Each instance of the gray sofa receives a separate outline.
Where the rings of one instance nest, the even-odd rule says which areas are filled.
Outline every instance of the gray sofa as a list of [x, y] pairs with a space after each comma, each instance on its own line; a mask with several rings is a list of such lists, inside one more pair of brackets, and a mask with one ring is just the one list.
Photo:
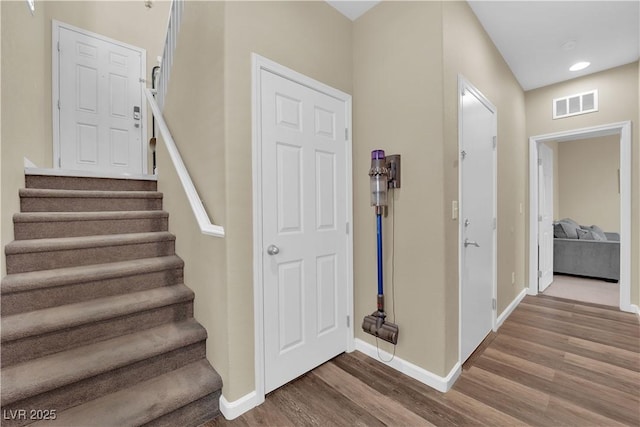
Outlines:
[[[594, 226], [588, 227], [580, 226], [567, 218], [554, 224], [554, 236], [562, 236], [554, 238], [554, 273], [576, 275], [596, 278], [618, 283], [620, 275], [619, 271], [620, 263], [620, 238], [618, 233], [602, 232], [599, 228]], [[590, 235], [582, 230], [592, 230]], [[574, 237], [573, 229], [578, 235]], [[573, 228], [577, 226], [580, 230]]]

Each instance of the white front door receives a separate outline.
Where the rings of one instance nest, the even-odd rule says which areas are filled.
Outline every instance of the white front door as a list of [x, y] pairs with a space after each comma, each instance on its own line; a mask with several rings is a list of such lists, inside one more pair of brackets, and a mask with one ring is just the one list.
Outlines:
[[542, 292], [553, 282], [553, 250], [554, 252], [553, 231], [553, 153], [552, 149], [545, 144], [539, 144], [539, 160], [538, 165], [539, 171], [538, 175], [539, 181], [538, 187], [539, 193], [539, 226], [538, 230], [539, 256], [539, 291]]
[[460, 307], [461, 363], [466, 360], [489, 333], [493, 325], [494, 309], [493, 305], [496, 264], [495, 255], [495, 153], [496, 119], [495, 108], [474, 88], [466, 83], [462, 87], [460, 115], [460, 151], [461, 201], [460, 209], [461, 231], [460, 235], [461, 271]]
[[54, 137], [58, 150], [58, 159], [53, 159], [56, 167], [69, 170], [85, 170], [121, 174], [142, 174], [146, 172], [145, 119], [142, 113], [146, 112], [141, 83], [145, 70], [145, 54], [143, 50], [54, 21], [54, 98], [54, 121]]
[[347, 181], [346, 104], [342, 101], [261, 69], [261, 118], [262, 138], [263, 266], [265, 393], [275, 389], [341, 353], [347, 349], [347, 216], [346, 185]]

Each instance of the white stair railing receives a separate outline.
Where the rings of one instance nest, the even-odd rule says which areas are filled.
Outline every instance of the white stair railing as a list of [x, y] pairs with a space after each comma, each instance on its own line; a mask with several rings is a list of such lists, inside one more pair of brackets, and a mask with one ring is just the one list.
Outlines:
[[164, 49], [161, 65], [158, 85], [155, 96], [150, 89], [144, 86], [144, 92], [155, 119], [155, 123], [161, 135], [186, 195], [199, 227], [203, 234], [218, 237], [225, 237], [224, 227], [213, 224], [206, 211], [188, 171], [183, 161], [176, 144], [169, 130], [162, 114], [168, 82], [184, 5], [184, 0], [173, 0], [172, 3]]
[[184, 0], [173, 0], [171, 5], [169, 18], [160, 68], [158, 84], [156, 88], [157, 92], [156, 99], [161, 111], [164, 109], [164, 103], [174, 55], [184, 7]]

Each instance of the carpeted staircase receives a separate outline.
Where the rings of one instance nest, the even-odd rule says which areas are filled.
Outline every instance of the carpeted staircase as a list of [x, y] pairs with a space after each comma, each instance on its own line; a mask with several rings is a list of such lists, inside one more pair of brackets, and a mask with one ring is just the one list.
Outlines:
[[98, 426], [197, 426], [219, 415], [218, 401], [222, 384], [219, 376], [205, 358], [206, 331], [193, 317], [193, 293], [183, 282], [183, 262], [174, 253], [175, 237], [168, 232], [168, 214], [162, 210], [162, 194], [156, 191], [156, 181], [26, 175], [26, 189], [20, 190], [21, 213], [14, 215], [15, 240], [5, 247], [7, 275], [1, 282], [1, 389], [2, 425], [6, 427], [23, 425]]

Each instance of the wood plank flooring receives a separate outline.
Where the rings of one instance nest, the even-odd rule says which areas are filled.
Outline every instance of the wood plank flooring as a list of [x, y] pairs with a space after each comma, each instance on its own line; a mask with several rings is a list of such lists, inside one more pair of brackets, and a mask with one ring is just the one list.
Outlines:
[[507, 320], [490, 343], [468, 363], [452, 389], [446, 393], [436, 391], [359, 352], [343, 354], [268, 395], [264, 404], [231, 421], [220, 417], [204, 426], [386, 426], [465, 426], [476, 425], [499, 426], [640, 426], [640, 326], [636, 315], [621, 312], [611, 307], [544, 296], [527, 296]]

